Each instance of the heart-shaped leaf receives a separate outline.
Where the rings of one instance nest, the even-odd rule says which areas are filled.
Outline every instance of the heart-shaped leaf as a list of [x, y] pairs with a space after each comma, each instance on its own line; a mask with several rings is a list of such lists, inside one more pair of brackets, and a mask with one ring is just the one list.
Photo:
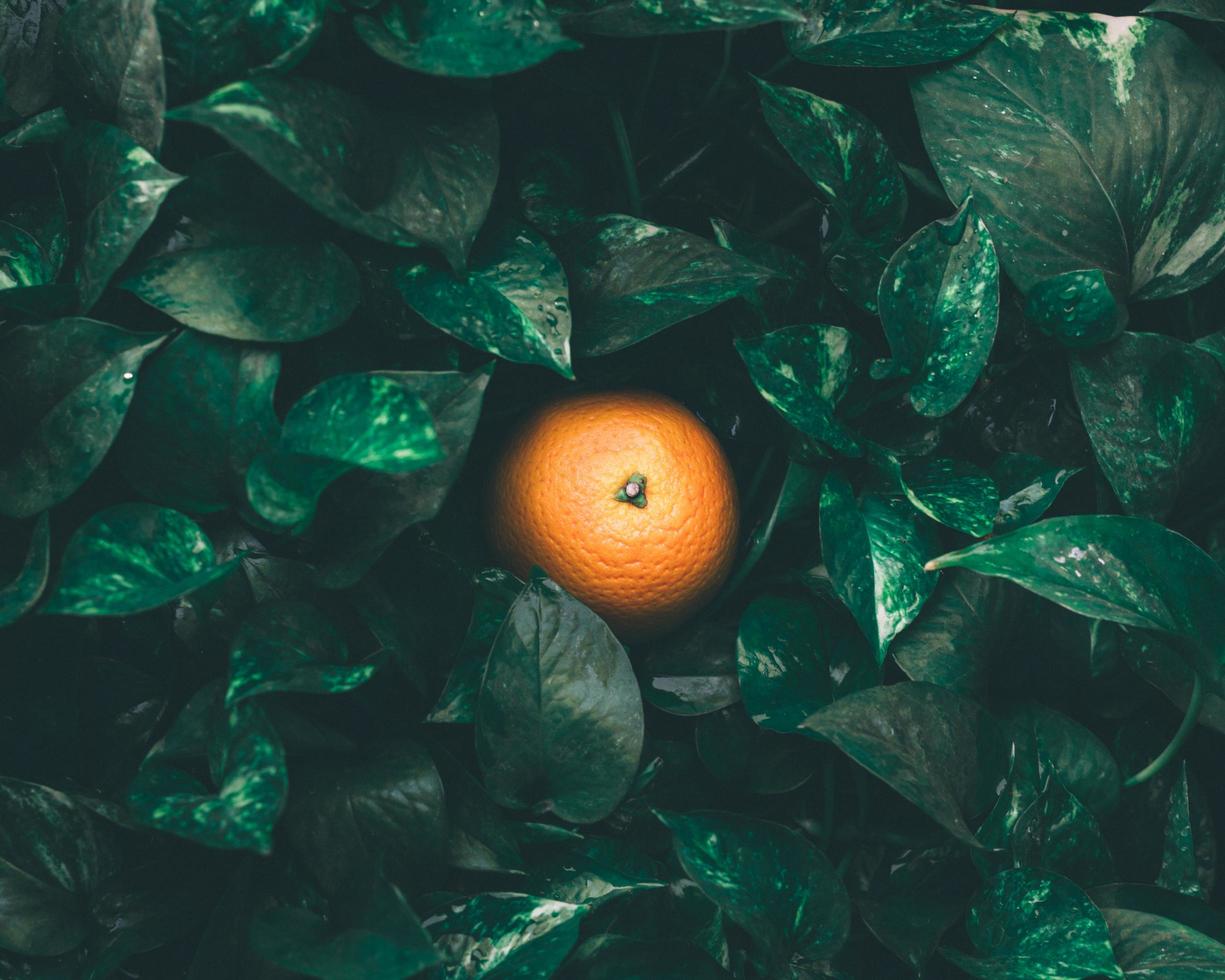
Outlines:
[[222, 578], [235, 568], [241, 557], [216, 565], [213, 546], [197, 524], [177, 511], [146, 504], [120, 504], [97, 512], [73, 534], [61, 559], [59, 576], [42, 610], [46, 612], [80, 616], [123, 616], [152, 609]]
[[668, 327], [746, 293], [769, 278], [770, 272], [704, 238], [677, 229], [655, 225], [634, 217], [614, 214], [601, 216], [569, 233], [562, 253], [572, 284], [577, 331], [572, 338], [577, 356], [593, 357], [612, 353], [639, 342]]
[[1037, 457], [1014, 453], [1000, 455], [990, 469], [991, 476], [999, 490], [1000, 504], [995, 520], [997, 529], [1002, 530], [1013, 528], [1036, 521], [1045, 513], [1069, 479], [1081, 471], [1080, 467], [1065, 467], [1050, 463]]
[[478, 698], [476, 717], [477, 750], [490, 794], [502, 805], [519, 808], [543, 806], [574, 823], [592, 823], [608, 815], [628, 792], [637, 770], [643, 742], [642, 699], [627, 655], [605, 623], [549, 579], [536, 577], [512, 605], [493, 645]]
[[1114, 957], [1126, 976], [1167, 980], [1207, 980], [1225, 975], [1225, 945], [1177, 921], [1154, 914], [1123, 908], [1107, 908], [1102, 911], [1109, 928]]
[[[164, 336], [130, 333], [112, 325], [81, 318], [70, 318], [35, 327], [16, 327], [0, 337], [0, 361], [4, 384], [0, 384], [0, 411], [13, 435], [0, 456], [0, 513], [13, 517], [30, 517], [66, 499], [80, 487], [103, 459], [119, 431], [134, 392], [136, 374], [145, 358], [163, 342]], [[12, 365], [45, 364], [44, 370], [8, 375]]]
[[397, 285], [406, 302], [435, 327], [475, 347], [516, 362], [546, 366], [571, 379], [573, 375], [570, 363], [570, 315], [568, 285], [564, 269], [544, 239], [523, 225], [503, 224], [494, 229], [478, 246], [469, 272], [461, 278], [426, 263], [401, 267], [396, 274]]
[[482, 894], [450, 905], [425, 921], [443, 960], [443, 976], [448, 980], [480, 980], [484, 978], [550, 976], [567, 956], [577, 940], [581, 920], [588, 911], [585, 906], [527, 895], [503, 894]]
[[1069, 348], [1086, 348], [1109, 342], [1120, 335], [1127, 323], [1127, 308], [1119, 303], [1100, 268], [1065, 272], [1040, 281], [1031, 288], [1026, 300], [1025, 317], [1028, 322]]
[[[1215, 110], [1225, 98], [1225, 75], [1180, 29], [1156, 19], [1023, 11], [971, 56], [913, 79], [913, 93], [925, 144], [947, 193], [958, 201], [970, 190], [1009, 275], [1025, 291], [1059, 273], [1101, 268], [1113, 293], [1149, 299], [1179, 294], [1208, 281], [1225, 267], [1225, 116]], [[1173, 122], [1158, 132], [1151, 123], [1158, 115]]]
[[1056, 773], [1050, 772], [1035, 801], [1021, 812], [1011, 832], [1011, 846], [1015, 866], [1038, 868], [1063, 875], [1085, 888], [1115, 880], [1114, 863], [1107, 842], [1095, 817], [1063, 784]]
[[906, 497], [920, 511], [940, 523], [968, 534], [983, 536], [991, 533], [999, 506], [999, 493], [991, 477], [974, 465], [964, 461], [945, 458], [928, 458], [901, 463], [897, 468], [898, 478]]

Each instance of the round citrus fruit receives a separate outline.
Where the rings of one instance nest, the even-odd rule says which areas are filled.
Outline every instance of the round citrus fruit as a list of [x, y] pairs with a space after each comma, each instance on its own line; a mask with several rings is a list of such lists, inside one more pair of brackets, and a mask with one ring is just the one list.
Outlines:
[[603, 617], [620, 637], [637, 639], [661, 633], [694, 613], [724, 583], [734, 556], [738, 525], [737, 493], [731, 468], [717, 440], [696, 416], [675, 401], [651, 391], [619, 391], [567, 396], [543, 406], [518, 429], [497, 464], [490, 485], [489, 523], [492, 541], [506, 567], [525, 578], [534, 564]]

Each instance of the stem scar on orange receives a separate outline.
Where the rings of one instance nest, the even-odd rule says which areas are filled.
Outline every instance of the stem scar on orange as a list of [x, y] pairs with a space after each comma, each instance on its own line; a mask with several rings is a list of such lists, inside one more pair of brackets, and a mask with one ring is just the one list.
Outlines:
[[697, 611], [723, 585], [734, 558], [738, 529], [738, 499], [732, 471], [717, 439], [695, 415], [670, 398], [648, 391], [615, 391], [565, 396], [538, 409], [513, 435], [493, 471], [488, 512], [490, 536], [502, 563], [523, 578], [538, 564], [558, 583], [601, 615], [622, 639], [639, 639], [665, 632]]

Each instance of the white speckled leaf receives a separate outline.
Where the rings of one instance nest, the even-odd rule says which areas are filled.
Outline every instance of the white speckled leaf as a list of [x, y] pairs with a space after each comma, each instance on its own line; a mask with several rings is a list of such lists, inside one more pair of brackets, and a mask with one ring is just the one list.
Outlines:
[[924, 141], [945, 189], [955, 201], [971, 190], [1009, 274], [1025, 292], [1042, 280], [1072, 270], [1102, 268], [1113, 292], [1148, 299], [1174, 295], [1205, 283], [1225, 267], [1225, 74], [1180, 29], [1158, 19], [1022, 12], [970, 57], [914, 79], [913, 92]]

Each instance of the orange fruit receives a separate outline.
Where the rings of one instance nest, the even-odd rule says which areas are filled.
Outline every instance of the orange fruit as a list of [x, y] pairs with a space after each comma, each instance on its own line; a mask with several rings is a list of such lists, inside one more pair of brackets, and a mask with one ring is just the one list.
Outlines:
[[514, 434], [496, 466], [490, 483], [489, 526], [492, 543], [506, 567], [525, 578], [537, 564], [555, 581], [603, 617], [621, 638], [638, 639], [658, 634], [683, 621], [714, 595], [729, 574], [738, 532], [738, 499], [732, 471], [717, 439], [697, 417], [673, 399], [647, 391], [616, 391], [567, 396], [539, 408]]

